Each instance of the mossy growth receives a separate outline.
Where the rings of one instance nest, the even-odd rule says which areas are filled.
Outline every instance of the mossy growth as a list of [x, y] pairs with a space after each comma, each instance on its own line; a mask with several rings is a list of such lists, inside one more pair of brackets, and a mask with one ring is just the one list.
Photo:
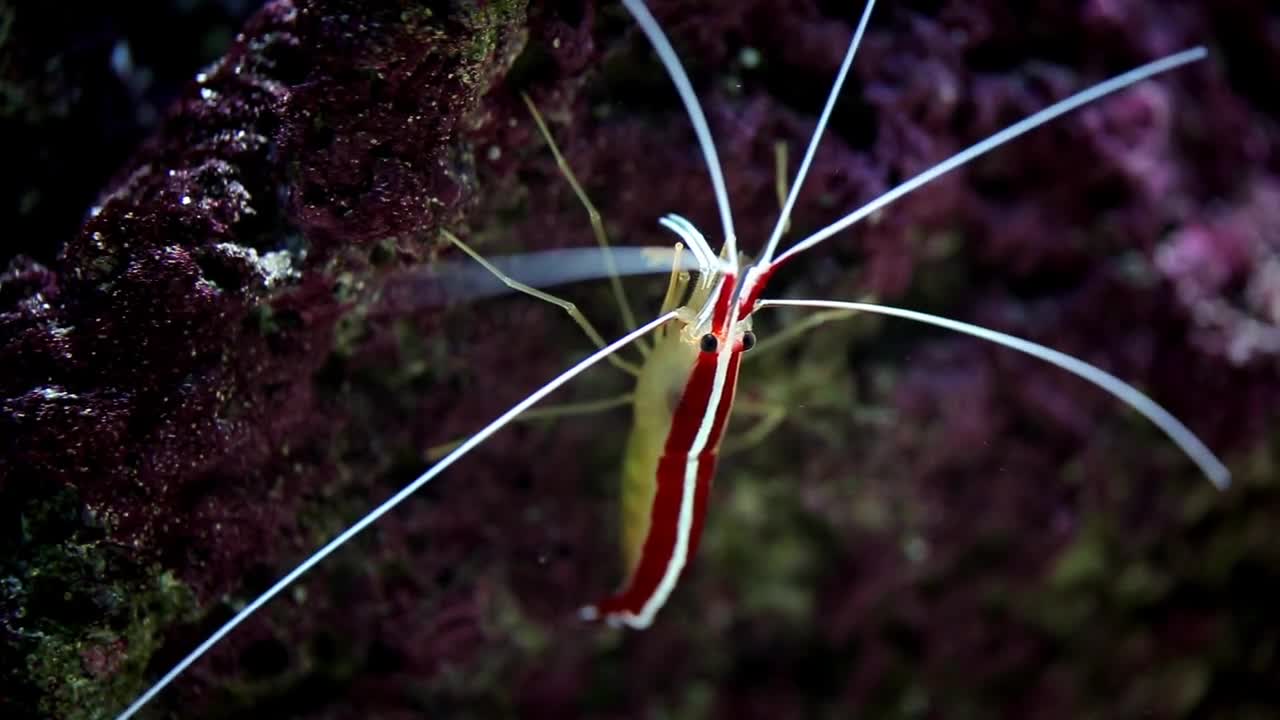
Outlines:
[[[524, 25], [527, 3], [523, 0], [501, 0], [497, 2], [482, 3], [466, 11], [465, 24], [473, 29], [469, 45], [466, 50], [467, 57], [474, 62], [484, 62], [500, 49], [500, 32], [506, 29]], [[512, 58], [501, 58], [502, 65], [508, 65]]]
[[146, 661], [160, 643], [163, 629], [180, 620], [190, 618], [195, 605], [193, 594], [169, 573], [134, 561], [127, 550], [109, 541], [109, 528], [67, 487], [39, 496], [14, 487], [0, 497], [0, 612], [0, 682], [8, 689], [0, 700], [0, 715], [15, 717], [6, 708], [22, 713], [36, 707], [45, 716], [67, 719], [111, 717], [143, 688]]

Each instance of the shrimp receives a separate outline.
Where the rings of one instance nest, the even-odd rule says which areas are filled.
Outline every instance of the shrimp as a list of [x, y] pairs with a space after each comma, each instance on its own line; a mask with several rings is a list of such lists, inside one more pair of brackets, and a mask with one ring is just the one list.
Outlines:
[[[665, 63], [692, 119], [710, 167], [724, 226], [726, 266], [716, 268], [715, 290], [696, 297], [676, 320], [685, 327], [681, 333], [663, 332], [658, 348], [637, 385], [635, 419], [624, 462], [623, 553], [630, 577], [622, 591], [581, 611], [582, 617], [643, 629], [651, 624], [698, 545], [720, 445], [734, 398], [742, 353], [756, 344], [750, 321], [755, 310], [770, 307], [800, 307], [871, 312], [932, 324], [975, 336], [1033, 355], [1087, 380], [1118, 397], [1156, 424], [1195, 462], [1216, 486], [1226, 487], [1230, 473], [1183, 424], [1136, 389], [1104, 371], [1046, 347], [987, 329], [904, 309], [864, 303], [823, 300], [772, 300], [761, 298], [772, 275], [792, 258], [914, 189], [1046, 121], [1139, 80], [1204, 56], [1203, 50], [1195, 49], [1152, 63], [1065, 100], [952, 157], [774, 257], [788, 217], [874, 7], [874, 1], [867, 4], [794, 182], [761, 258], [742, 272], [737, 260], [732, 219], [710, 134], [690, 85], [661, 29], [639, 0], [624, 0]], [[694, 248], [705, 243], [700, 233], [687, 220], [669, 214], [662, 222]]]
[[622, 547], [626, 578], [619, 591], [581, 609], [581, 617], [641, 629], [653, 623], [697, 549], [708, 505], [709, 492], [735, 396], [743, 357], [756, 343], [752, 316], [761, 309], [789, 307], [874, 313], [931, 324], [984, 339], [1044, 360], [1111, 393], [1155, 424], [1192, 460], [1216, 487], [1226, 488], [1231, 476], [1225, 465], [1178, 420], [1138, 390], [1105, 371], [1047, 347], [978, 326], [907, 309], [869, 303], [819, 299], [774, 299], [763, 295], [775, 273], [794, 258], [904, 196], [1001, 145], [1085, 104], [1206, 56], [1204, 48], [1192, 48], [1139, 67], [1069, 97], [952, 156], [780, 252], [780, 240], [875, 5], [873, 0], [866, 6], [776, 223], [758, 259], [748, 264], [739, 251], [727, 190], [710, 130], [692, 86], [666, 36], [641, 0], [622, 0], [658, 54], [689, 115], [709, 173], [720, 217], [723, 247], [717, 254], [691, 222], [671, 213], [660, 220], [697, 259], [698, 279], [689, 289], [687, 277], [674, 270], [666, 301], [658, 314], [610, 343], [597, 338], [598, 350], [565, 370], [456, 446], [423, 473], [305, 559], [216, 630], [117, 716], [121, 720], [131, 717], [238, 626], [322, 561], [510, 423], [591, 367], [617, 359], [617, 352], [652, 335], [655, 341], [638, 371], [633, 406], [634, 424], [623, 463]]

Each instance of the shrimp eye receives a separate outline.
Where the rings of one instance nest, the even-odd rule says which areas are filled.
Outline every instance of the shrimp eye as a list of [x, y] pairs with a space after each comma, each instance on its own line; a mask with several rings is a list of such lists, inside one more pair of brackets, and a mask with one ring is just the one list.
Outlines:
[[700, 338], [700, 350], [705, 353], [713, 353], [718, 350], [719, 342], [718, 338], [713, 333], [707, 333]]
[[744, 351], [750, 351], [756, 344], [757, 339], [753, 331], [746, 331], [742, 337], [742, 347]]

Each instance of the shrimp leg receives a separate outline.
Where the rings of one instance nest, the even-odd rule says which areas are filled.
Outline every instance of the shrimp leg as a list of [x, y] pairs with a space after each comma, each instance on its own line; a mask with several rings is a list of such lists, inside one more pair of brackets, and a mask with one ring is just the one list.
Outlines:
[[[447, 230], [441, 230], [442, 234], [452, 243], [481, 265], [511, 289], [557, 306], [566, 312], [598, 348], [603, 348], [606, 342], [590, 321], [574, 303], [547, 292], [537, 289], [508, 276], [455, 235]], [[632, 363], [615, 355], [610, 355], [607, 360], [616, 367], [634, 377], [640, 375], [640, 369]]]
[[[551, 150], [560, 171], [587, 212], [596, 241], [604, 253], [604, 263], [609, 276], [611, 287], [620, 311], [625, 327], [629, 330], [635, 329], [637, 325], [635, 316], [618, 274], [611, 252], [611, 248], [601, 215], [581, 185], [555, 141], [543, 117], [527, 94], [521, 96], [529, 110], [541, 134]], [[649, 344], [642, 339], [635, 344], [642, 354], [647, 356], [650, 350]]]

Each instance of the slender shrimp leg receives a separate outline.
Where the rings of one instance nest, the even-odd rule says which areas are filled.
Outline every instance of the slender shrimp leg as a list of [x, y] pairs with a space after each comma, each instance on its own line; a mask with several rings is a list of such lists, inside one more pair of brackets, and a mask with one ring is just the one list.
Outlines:
[[735, 413], [755, 416], [757, 419], [750, 429], [743, 433], [727, 437], [721, 447], [721, 457], [725, 458], [745, 451], [757, 446], [785, 422], [789, 414], [786, 406], [771, 402], [754, 400], [746, 398], [737, 398], [735, 402]]
[[778, 350], [802, 338], [811, 330], [831, 322], [847, 319], [854, 317], [857, 313], [850, 310], [837, 310], [826, 310], [807, 316], [802, 320], [788, 325], [779, 332], [760, 342], [750, 355], [745, 356], [745, 360], [752, 361], [767, 354]]
[[[542, 115], [528, 96], [522, 93], [522, 98], [532, 116], [539, 131], [554, 156], [558, 168], [585, 209], [596, 240], [602, 250], [605, 267], [624, 324], [629, 331], [637, 327], [635, 316], [617, 270], [601, 215], [583, 188], [555, 141]], [[511, 289], [555, 305], [566, 311], [598, 348], [604, 346], [603, 338], [592, 324], [574, 303], [524, 284], [507, 275], [448, 230], [442, 232], [448, 240], [462, 250]], [[634, 377], [639, 375], [639, 367], [617, 356], [609, 356], [609, 362]], [[643, 355], [648, 355], [649, 346], [642, 340], [634, 344]]]
[[[505, 274], [462, 240], [447, 230], [442, 230], [442, 235], [511, 289], [557, 306], [564, 310], [599, 349], [605, 347], [605, 342], [590, 320], [582, 313], [575, 303], [530, 286]], [[596, 400], [543, 407], [527, 411], [516, 418], [514, 422], [526, 422], [602, 412], [631, 403], [634, 397], [633, 393], [624, 393], [613, 397]], [[430, 462], [434, 462], [451, 452], [467, 439], [462, 438], [428, 448], [423, 456]], [[639, 367], [615, 355], [609, 355], [607, 361], [635, 378], [641, 373]], [[679, 252], [675, 260], [675, 268], [679, 268]]]
[[[830, 441], [833, 434], [810, 413], [793, 414], [784, 400], [768, 397], [767, 391], [764, 397], [738, 398], [735, 404], [735, 412], [751, 417], [755, 421], [741, 433], [727, 435], [722, 448], [722, 455], [726, 457], [738, 454], [759, 445], [784, 423], [790, 422], [819, 437]], [[813, 313], [796, 322], [791, 322], [779, 332], [756, 344], [751, 351], [743, 355], [743, 365], [758, 363], [760, 358], [794, 344], [809, 336], [809, 331], [832, 322], [849, 319], [859, 314], [853, 310], [831, 309]], [[885, 408], [855, 404], [851, 409], [854, 421], [860, 424], [883, 425], [893, 413]], [[850, 409], [843, 401], [839, 401], [841, 408]], [[863, 301], [872, 302], [870, 296]]]
[[[629, 330], [635, 329], [637, 325], [636, 319], [614, 263], [610, 245], [601, 215], [583, 188], [555, 141], [543, 117], [527, 94], [522, 93], [521, 96], [529, 110], [542, 136], [552, 152], [558, 168], [587, 212], [595, 238], [603, 253], [605, 267], [609, 277], [611, 287], [625, 326]], [[644, 355], [648, 355], [650, 348], [646, 341], [642, 339], [634, 345]]]
[[[443, 231], [446, 237], [504, 283], [513, 289], [554, 304], [565, 310], [595, 343], [599, 335], [589, 321], [578, 309], [575, 304], [526, 285], [507, 276], [473, 249], [448, 231]], [[530, 410], [514, 419], [513, 422], [543, 421], [567, 417], [593, 414], [632, 404], [635, 398], [634, 392], [627, 392], [611, 397], [594, 400], [541, 407]], [[675, 243], [672, 267], [668, 286], [660, 314], [674, 311], [686, 293], [691, 279], [689, 272], [682, 269], [683, 244]], [[429, 462], [435, 462], [459, 446], [465, 437], [428, 448], [424, 455]], [[666, 328], [658, 328], [654, 333], [662, 338]]]
[[[566, 312], [598, 348], [603, 348], [606, 343], [589, 319], [579, 310], [575, 303], [530, 286], [514, 279], [504, 273], [455, 235], [447, 230], [441, 230], [444, 236], [511, 289], [557, 306]], [[610, 355], [607, 359], [612, 364], [632, 376], [638, 376], [640, 371], [637, 366], [615, 355]]]

